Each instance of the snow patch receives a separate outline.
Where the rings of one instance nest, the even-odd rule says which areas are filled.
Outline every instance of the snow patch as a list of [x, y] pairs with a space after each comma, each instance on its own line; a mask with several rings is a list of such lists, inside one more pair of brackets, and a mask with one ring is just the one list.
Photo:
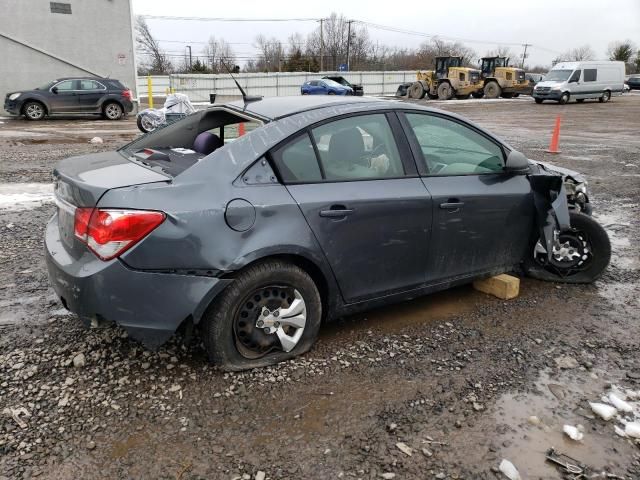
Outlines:
[[5, 183], [0, 185], [0, 211], [12, 211], [27, 210], [39, 207], [46, 203], [54, 202], [53, 184], [35, 183]]

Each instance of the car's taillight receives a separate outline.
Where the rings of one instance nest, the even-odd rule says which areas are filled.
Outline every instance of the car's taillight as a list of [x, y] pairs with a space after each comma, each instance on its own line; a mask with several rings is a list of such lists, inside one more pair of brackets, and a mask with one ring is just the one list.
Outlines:
[[128, 100], [132, 100], [132, 94], [131, 90], [127, 89], [127, 90], [122, 91], [121, 96], [122, 94], [122, 97]]
[[119, 256], [138, 242], [163, 222], [166, 217], [165, 213], [153, 211], [111, 209], [77, 208], [75, 213], [74, 230], [75, 236], [84, 243], [101, 259], [105, 261]]

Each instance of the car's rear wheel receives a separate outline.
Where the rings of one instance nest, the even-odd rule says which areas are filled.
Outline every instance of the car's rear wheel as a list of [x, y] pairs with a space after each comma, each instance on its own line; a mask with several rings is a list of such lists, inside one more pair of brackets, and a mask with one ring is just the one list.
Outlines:
[[123, 115], [123, 111], [122, 106], [115, 102], [110, 102], [105, 104], [103, 108], [103, 115], [105, 119], [112, 120], [117, 120], [121, 119]]
[[611, 92], [607, 91], [605, 91], [602, 96], [598, 99], [600, 103], [605, 103], [609, 101], [611, 97]]
[[226, 370], [235, 371], [270, 365], [292, 358], [309, 350], [317, 338], [322, 314], [322, 306], [318, 289], [309, 275], [298, 266], [277, 260], [253, 265], [240, 273], [211, 306], [203, 319], [204, 342], [211, 362]]
[[543, 102], [543, 99], [539, 98], [535, 98], [534, 101], [535, 99], [535, 103], [540, 104], [544, 103]]
[[26, 119], [31, 121], [35, 121], [42, 120], [46, 114], [46, 110], [43, 104], [39, 102], [35, 101], [28, 101], [23, 107], [23, 113]]
[[554, 249], [551, 260], [547, 262], [547, 255], [540, 240], [536, 241], [532, 247], [532, 254], [525, 259], [523, 264], [525, 272], [528, 276], [542, 280], [567, 283], [591, 283], [600, 277], [609, 263], [611, 255], [611, 247], [609, 238], [603, 227], [591, 217], [582, 213], [570, 212], [570, 229], [559, 234], [557, 245]]

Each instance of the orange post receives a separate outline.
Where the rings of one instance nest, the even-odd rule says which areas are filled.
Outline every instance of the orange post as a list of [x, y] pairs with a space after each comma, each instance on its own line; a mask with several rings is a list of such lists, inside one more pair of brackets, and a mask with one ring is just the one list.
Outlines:
[[559, 141], [561, 122], [561, 117], [559, 114], [556, 119], [555, 125], [548, 151], [546, 152], [550, 153], [560, 153], [559, 146]]
[[239, 123], [238, 126], [238, 135], [239, 137], [244, 135], [245, 133], [245, 127], [244, 123]]

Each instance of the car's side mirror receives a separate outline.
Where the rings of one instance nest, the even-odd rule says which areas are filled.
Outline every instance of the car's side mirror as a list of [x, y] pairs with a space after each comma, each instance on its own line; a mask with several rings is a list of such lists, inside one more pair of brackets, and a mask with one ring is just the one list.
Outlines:
[[54, 86], [51, 90], [53, 92], [51, 93], [57, 94], [58, 92], [58, 88]]
[[505, 167], [505, 171], [511, 173], [519, 173], [523, 174], [529, 172], [529, 163], [527, 157], [522, 153], [518, 151], [514, 150], [509, 153], [507, 157]]

